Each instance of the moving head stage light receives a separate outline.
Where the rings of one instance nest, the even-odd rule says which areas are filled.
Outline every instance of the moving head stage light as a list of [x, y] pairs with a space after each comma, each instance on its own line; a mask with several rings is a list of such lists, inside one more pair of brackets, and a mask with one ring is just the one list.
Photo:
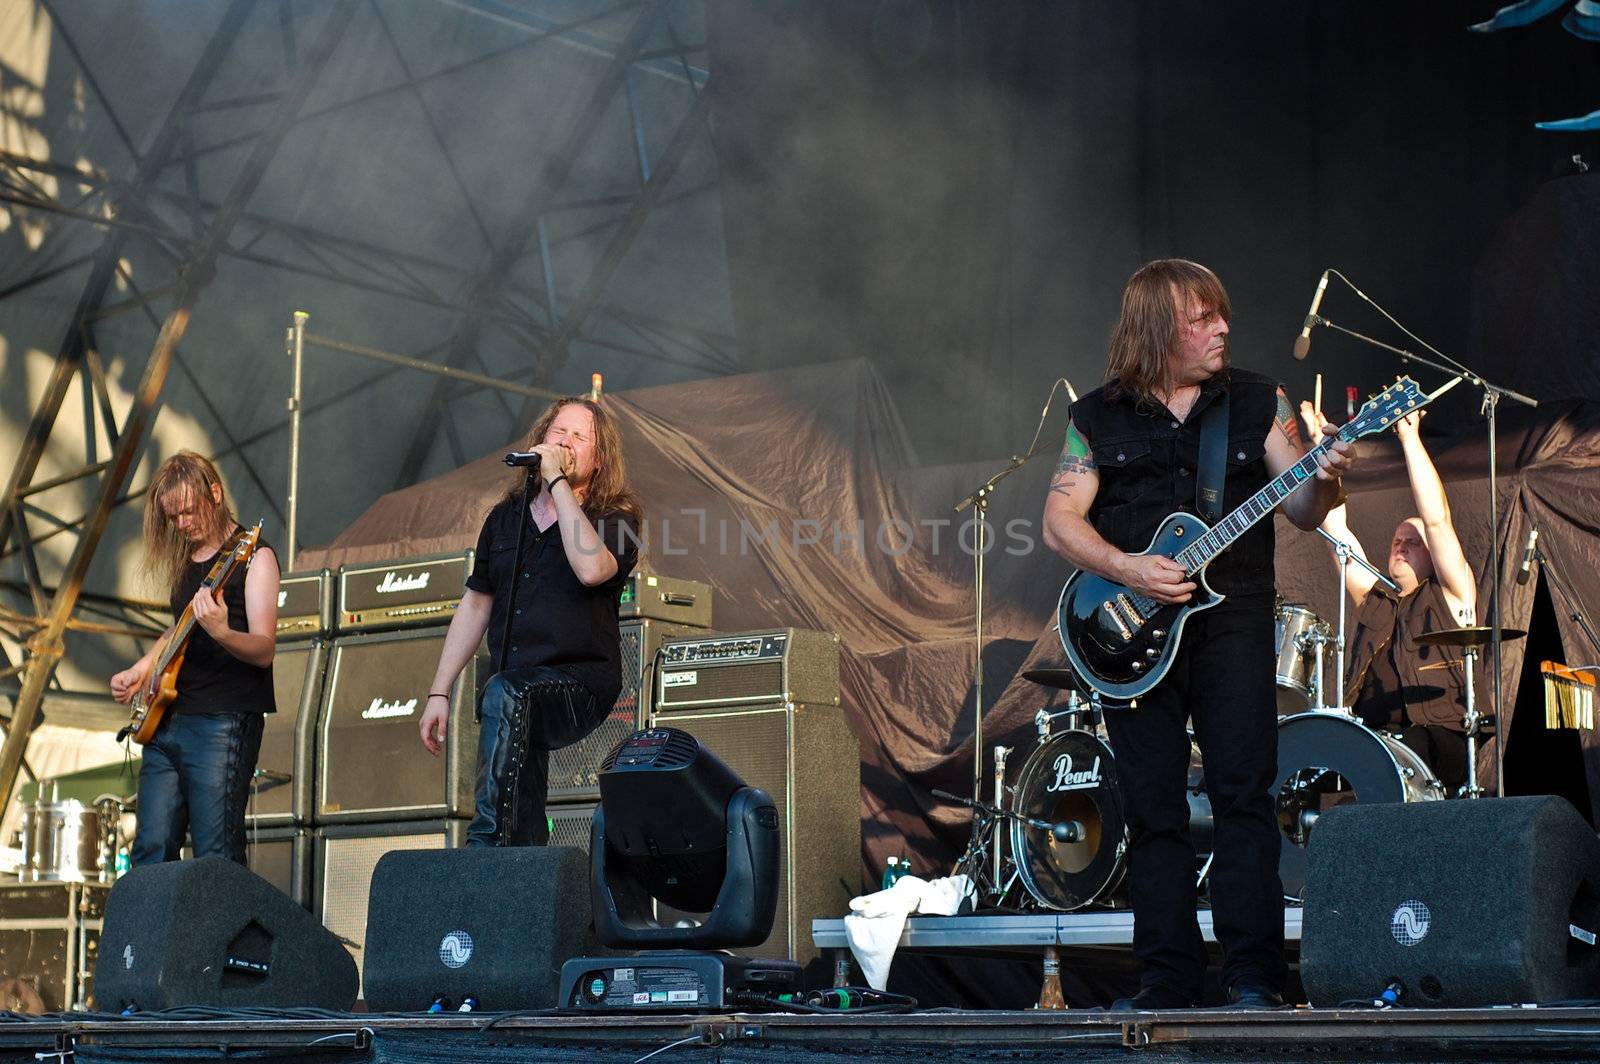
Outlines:
[[[591, 886], [596, 936], [605, 947], [659, 951], [632, 957], [576, 958], [563, 965], [559, 1000], [565, 1006], [591, 1010], [632, 1009], [686, 1010], [759, 1005], [762, 998], [798, 989], [800, 967], [789, 960], [758, 960], [709, 951], [760, 944], [771, 934], [777, 902], [780, 824], [775, 803], [764, 791], [750, 786], [689, 733], [669, 727], [636, 731], [608, 755], [600, 770], [601, 801], [591, 826]], [[702, 917], [664, 922], [658, 906]]]

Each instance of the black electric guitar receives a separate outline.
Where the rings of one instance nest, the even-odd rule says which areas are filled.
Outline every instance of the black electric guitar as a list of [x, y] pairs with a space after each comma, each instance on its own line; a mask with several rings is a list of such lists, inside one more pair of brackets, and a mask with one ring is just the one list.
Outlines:
[[1253, 525], [1273, 512], [1289, 495], [1316, 477], [1317, 457], [1339, 439], [1350, 441], [1388, 429], [1401, 417], [1427, 404], [1451, 385], [1425, 396], [1410, 377], [1402, 377], [1369, 401], [1332, 437], [1326, 437], [1212, 528], [1191, 513], [1175, 512], [1163, 520], [1143, 555], [1157, 554], [1179, 561], [1198, 588], [1186, 604], [1166, 605], [1094, 573], [1078, 570], [1066, 581], [1058, 605], [1059, 632], [1067, 657], [1082, 682], [1107, 699], [1130, 700], [1147, 693], [1161, 681], [1175, 658], [1188, 616], [1219, 604], [1224, 597], [1212, 591], [1204, 578], [1207, 565]]

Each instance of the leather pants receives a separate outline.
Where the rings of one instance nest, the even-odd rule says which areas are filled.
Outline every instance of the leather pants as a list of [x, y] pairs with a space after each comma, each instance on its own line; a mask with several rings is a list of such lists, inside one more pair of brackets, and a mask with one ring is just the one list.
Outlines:
[[475, 797], [475, 814], [468, 830], [468, 846], [516, 846], [548, 844], [549, 830], [545, 812], [549, 752], [582, 740], [603, 721], [611, 708], [598, 706], [594, 694], [554, 666], [508, 669], [492, 676], [485, 686], [481, 703], [481, 726]]

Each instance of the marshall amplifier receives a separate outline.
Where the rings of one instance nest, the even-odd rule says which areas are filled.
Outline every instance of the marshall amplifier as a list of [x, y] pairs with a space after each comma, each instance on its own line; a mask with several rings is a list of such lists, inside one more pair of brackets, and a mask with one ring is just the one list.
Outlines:
[[329, 569], [285, 574], [281, 576], [275, 637], [280, 641], [309, 638], [331, 633], [333, 626], [333, 575]]
[[610, 714], [595, 731], [577, 743], [551, 752], [549, 761], [548, 800], [552, 802], [596, 802], [599, 798], [598, 774], [601, 762], [612, 749], [625, 738], [648, 724], [650, 694], [653, 690], [655, 660], [662, 641], [695, 631], [683, 625], [665, 624], [652, 620], [633, 620], [620, 623], [622, 688]]
[[653, 619], [708, 630], [712, 625], [712, 589], [708, 584], [635, 571], [627, 578], [619, 597], [619, 617], [623, 619]]
[[782, 629], [723, 636], [672, 639], [662, 647], [656, 715], [717, 707], [786, 702], [837, 706], [840, 700], [839, 661], [839, 637], [832, 633], [795, 629]]
[[379, 563], [342, 566], [339, 571], [339, 608], [337, 622], [340, 633], [448, 624], [458, 605], [473, 564], [474, 551]]
[[282, 642], [282, 635], [273, 660], [273, 672], [276, 712], [266, 715], [260, 749], [247, 808], [247, 823], [254, 828], [310, 822], [312, 816], [315, 725], [321, 704], [329, 645], [321, 640]]
[[339, 637], [332, 646], [321, 716], [317, 727], [314, 819], [317, 824], [340, 821], [417, 820], [440, 816], [471, 816], [478, 744], [477, 699], [490, 670], [484, 645], [463, 670], [452, 691], [452, 705], [442, 757], [434, 758], [421, 744], [419, 726], [445, 637], [444, 628]]

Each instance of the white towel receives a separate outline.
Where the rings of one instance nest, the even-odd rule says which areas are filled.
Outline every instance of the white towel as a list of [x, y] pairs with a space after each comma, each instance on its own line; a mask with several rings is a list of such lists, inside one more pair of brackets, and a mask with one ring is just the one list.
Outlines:
[[955, 915], [963, 900], [974, 893], [969, 877], [963, 875], [930, 881], [908, 874], [897, 880], [891, 888], [856, 898], [850, 902], [850, 913], [844, 917], [846, 936], [851, 950], [869, 985], [875, 989], [885, 990], [890, 966], [908, 915], [914, 912], [931, 915]]

